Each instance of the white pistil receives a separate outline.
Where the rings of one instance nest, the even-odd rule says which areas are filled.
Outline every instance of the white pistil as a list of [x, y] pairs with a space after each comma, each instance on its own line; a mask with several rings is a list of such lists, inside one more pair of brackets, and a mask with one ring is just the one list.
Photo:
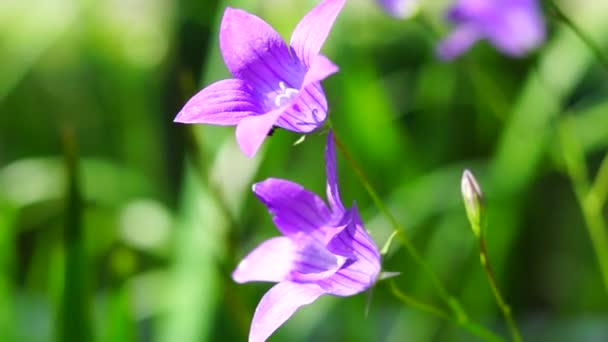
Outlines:
[[276, 107], [280, 107], [281, 105], [282, 100], [285, 99], [290, 100], [293, 96], [298, 94], [299, 90], [292, 88], [287, 88], [284, 82], [280, 80], [279, 84], [280, 90], [279, 94], [275, 97], [274, 103]]

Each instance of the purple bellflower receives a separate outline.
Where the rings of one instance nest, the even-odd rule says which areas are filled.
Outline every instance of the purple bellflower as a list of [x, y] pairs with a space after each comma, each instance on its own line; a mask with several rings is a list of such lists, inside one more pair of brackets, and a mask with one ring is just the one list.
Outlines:
[[221, 24], [219, 42], [225, 63], [234, 78], [223, 80], [210, 84], [190, 99], [174, 120], [183, 123], [200, 123], [220, 125], [236, 125], [236, 139], [243, 152], [250, 157], [255, 154], [271, 129], [276, 126], [299, 133], [309, 133], [322, 125], [327, 116], [327, 100], [319, 82], [339, 70], [328, 58], [320, 54], [320, 50], [346, 0], [324, 0], [308, 13], [295, 27], [288, 46], [275, 30], [259, 17], [238, 9], [229, 8], [225, 10]]
[[270, 178], [253, 186], [253, 191], [268, 208], [273, 217], [273, 221], [283, 236], [272, 238], [262, 243], [242, 260], [232, 275], [236, 282], [262, 281], [277, 282], [263, 297], [257, 307], [251, 324], [249, 342], [263, 342], [300, 307], [311, 303], [322, 295], [349, 296], [362, 292], [371, 286], [375, 281], [380, 269], [380, 257], [377, 247], [364, 228], [355, 204], [351, 209], [345, 209], [341, 201], [338, 189], [333, 135], [330, 131], [325, 154], [327, 178], [326, 190], [329, 207], [315, 194], [292, 182], [286, 180]]
[[521, 57], [544, 41], [545, 35], [544, 23], [540, 9], [536, 0], [458, 0], [452, 8], [447, 12], [447, 19], [456, 26], [452, 33], [440, 43], [437, 50], [439, 57], [445, 60], [454, 59], [467, 50], [477, 41], [481, 39], [486, 39], [498, 49], [509, 56]]
[[399, 18], [407, 18], [413, 15], [418, 7], [420, 0], [378, 0], [379, 5], [389, 14], [394, 17]]

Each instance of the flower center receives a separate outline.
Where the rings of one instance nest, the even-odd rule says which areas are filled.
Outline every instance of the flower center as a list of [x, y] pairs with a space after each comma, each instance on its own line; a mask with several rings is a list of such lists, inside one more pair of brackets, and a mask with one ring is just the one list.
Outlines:
[[291, 102], [293, 99], [299, 92], [297, 89], [291, 88], [286, 87], [285, 83], [282, 81], [280, 81], [279, 84], [280, 89], [274, 100], [274, 103], [276, 107], [280, 107]]

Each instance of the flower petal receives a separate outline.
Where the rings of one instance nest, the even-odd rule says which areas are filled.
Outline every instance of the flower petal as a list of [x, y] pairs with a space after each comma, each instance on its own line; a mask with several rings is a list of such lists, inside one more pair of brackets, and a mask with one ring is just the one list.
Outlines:
[[264, 281], [279, 282], [285, 280], [287, 276], [292, 270], [295, 250], [295, 246], [289, 238], [285, 237], [276, 237], [265, 241], [248, 254], [239, 264], [232, 274], [232, 278], [238, 283], [243, 283], [251, 281]]
[[244, 154], [249, 157], [253, 157], [263, 142], [281, 114], [281, 110], [276, 110], [260, 115], [251, 116], [243, 118], [238, 124], [236, 131], [236, 138], [239, 145]]
[[544, 26], [542, 16], [537, 4], [534, 0], [522, 0], [520, 1], [510, 2], [499, 8], [494, 9], [492, 15], [482, 17], [483, 29], [489, 41], [506, 54], [514, 56], [521, 56], [541, 44], [545, 37]]
[[299, 88], [300, 83], [304, 76], [305, 70], [298, 60], [291, 57], [287, 46], [281, 37], [273, 28], [260, 18], [245, 11], [229, 7], [225, 10], [220, 29], [220, 46], [224, 60], [229, 70], [235, 78], [246, 80], [250, 84], [261, 94], [265, 94], [275, 91], [279, 88], [279, 82], [285, 82], [289, 88]]
[[379, 272], [380, 266], [372, 265], [360, 260], [345, 264], [347, 265], [336, 272], [331, 276], [317, 282], [327, 293], [337, 296], [351, 296], [363, 292], [373, 285]]
[[384, 8], [384, 10], [392, 16], [398, 18], [407, 18], [413, 15], [418, 6], [419, 0], [378, 0], [379, 4]]
[[272, 287], [263, 297], [257, 307], [252, 322], [249, 337], [249, 342], [262, 342], [267, 340], [270, 335], [295, 313], [300, 307], [311, 303], [325, 293], [319, 286], [313, 283], [302, 284], [291, 282], [281, 282]]
[[344, 208], [342, 204], [338, 187], [337, 168], [334, 136], [331, 130], [328, 133], [327, 142], [325, 152], [326, 176], [327, 177], [326, 190], [328, 202], [334, 214], [344, 212]]
[[338, 271], [330, 277], [318, 282], [328, 293], [340, 296], [349, 296], [363, 291], [370, 287], [374, 282], [380, 270], [380, 255], [376, 246], [373, 240], [365, 230], [355, 205], [352, 206], [354, 207], [345, 214], [345, 218], [348, 223], [345, 228], [333, 236], [327, 245], [328, 250], [338, 255], [343, 255], [349, 257], [349, 261]]
[[261, 112], [260, 102], [252, 88], [244, 81], [237, 79], [229, 79], [216, 82], [208, 86], [203, 89], [190, 99], [176, 117], [174, 122], [189, 123], [200, 123], [222, 125], [236, 125], [239, 121], [245, 117], [257, 114]]
[[437, 48], [438, 57], [444, 60], [451, 60], [459, 56], [471, 47], [475, 42], [481, 38], [480, 33], [473, 27], [469, 25], [462, 25], [458, 27], [441, 42], [439, 44]]
[[329, 76], [337, 72], [339, 69], [333, 62], [326, 57], [322, 55], [317, 55], [314, 59], [309, 69], [306, 74], [302, 83], [302, 88], [304, 88], [310, 84], [322, 81]]
[[309, 236], [303, 236], [292, 240], [297, 247], [296, 257], [293, 264], [293, 269], [290, 273], [288, 279], [297, 282], [312, 282], [326, 278], [332, 275], [343, 266], [346, 259], [330, 252], [322, 242], [322, 240]]
[[448, 10], [447, 15], [448, 20], [455, 24], [459, 24], [475, 20], [483, 16], [487, 13], [492, 10], [492, 6], [496, 6], [497, 1], [480, 0], [459, 0]]
[[256, 195], [267, 207], [273, 216], [273, 221], [283, 235], [291, 237], [305, 234], [310, 235], [320, 241], [324, 230], [331, 218], [330, 213], [324, 202], [315, 194], [307, 190], [298, 184], [286, 180], [270, 178], [262, 182], [253, 185], [253, 190]]
[[320, 83], [314, 83], [309, 85], [300, 91], [292, 104], [288, 105], [284, 110], [280, 118], [275, 124], [282, 128], [296, 132], [303, 133], [309, 133], [319, 128], [325, 121], [327, 117], [327, 101]]
[[332, 27], [337, 16], [340, 12], [345, 3], [345, 0], [324, 0], [307, 14], [297, 25], [291, 37], [290, 45], [294, 50], [296, 55], [303, 61], [306, 66], [310, 66], [313, 60], [318, 54], [328, 35]]
[[269, 239], [258, 246], [243, 259], [232, 274], [233, 279], [238, 283], [243, 283], [253, 281], [262, 281], [279, 282], [287, 280], [293, 280], [301, 282], [309, 282], [328, 277], [337, 271], [343, 265], [344, 260], [329, 252], [324, 245], [308, 236], [294, 239], [282, 236]]
[[327, 244], [327, 249], [332, 253], [353, 259], [358, 259], [362, 258], [373, 264], [379, 259], [380, 255], [374, 242], [365, 230], [361, 220], [355, 203], [353, 203], [353, 207], [345, 212], [338, 226], [340, 228], [332, 231], [326, 236]]

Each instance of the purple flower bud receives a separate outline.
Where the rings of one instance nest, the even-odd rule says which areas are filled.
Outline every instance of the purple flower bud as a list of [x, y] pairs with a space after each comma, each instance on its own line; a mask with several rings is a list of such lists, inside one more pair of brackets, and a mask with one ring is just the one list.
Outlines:
[[471, 226], [476, 237], [481, 237], [481, 224], [483, 205], [483, 198], [481, 190], [474, 176], [468, 169], [463, 172], [461, 183], [461, 190], [468, 218]]

